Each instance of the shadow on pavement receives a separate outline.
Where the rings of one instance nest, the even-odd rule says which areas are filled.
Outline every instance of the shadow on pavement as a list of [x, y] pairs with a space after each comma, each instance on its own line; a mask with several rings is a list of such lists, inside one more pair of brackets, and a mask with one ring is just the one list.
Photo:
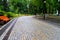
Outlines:
[[[60, 26], [60, 19], [51, 18], [47, 18], [45, 21], [43, 18], [44, 17], [33, 17], [36, 19], [41, 20], [48, 23], [52, 24], [57, 26]], [[60, 27], [59, 27], [59, 28], [60, 28]]]

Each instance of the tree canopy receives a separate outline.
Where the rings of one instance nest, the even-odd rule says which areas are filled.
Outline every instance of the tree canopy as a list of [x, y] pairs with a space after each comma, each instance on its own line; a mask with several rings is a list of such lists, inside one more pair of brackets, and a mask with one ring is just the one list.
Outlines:
[[[41, 12], [43, 12], [44, 9], [44, 0], [3, 0], [4, 1], [0, 0], [0, 10], [4, 10], [4, 11], [11, 11], [11, 12], [16, 12], [18, 10], [18, 12], [24, 12], [24, 13], [28, 13], [29, 10], [29, 13], [33, 13], [34, 14], [34, 13], [39, 13], [40, 14]], [[60, 8], [60, 6], [59, 6], [60, 4], [58, 3], [58, 0], [45, 0], [46, 1], [46, 5], [45, 5], [47, 10], [47, 13], [56, 13], [56, 11]], [[29, 6], [27, 7], [27, 6]], [[3, 2], [3, 3], [2, 3]], [[29, 8], [28, 8], [29, 7]]]

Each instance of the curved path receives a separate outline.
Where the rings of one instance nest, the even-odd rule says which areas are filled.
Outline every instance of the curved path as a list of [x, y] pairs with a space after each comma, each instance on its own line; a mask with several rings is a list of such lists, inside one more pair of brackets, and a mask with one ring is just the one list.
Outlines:
[[14, 26], [14, 27], [11, 32], [9, 37], [8, 40], [60, 40], [60, 28], [59, 28], [52, 24], [50, 24], [46, 22], [44, 22], [40, 20], [38, 20], [31, 16], [22, 16], [24, 17], [19, 17], [17, 21]]

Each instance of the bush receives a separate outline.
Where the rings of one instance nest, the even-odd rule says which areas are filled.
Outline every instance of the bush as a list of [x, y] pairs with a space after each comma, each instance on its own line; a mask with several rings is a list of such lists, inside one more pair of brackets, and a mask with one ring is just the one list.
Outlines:
[[7, 12], [7, 17], [9, 17], [9, 18], [14, 16], [12, 12]]
[[11, 12], [7, 12], [7, 17], [11, 18], [12, 17], [17, 17], [18, 15], [18, 14]]
[[0, 9], [0, 16], [3, 16], [4, 15], [4, 11], [1, 11]]
[[17, 17], [18, 15], [18, 14], [11, 12], [0, 11], [0, 16], [6, 16], [10, 18]]

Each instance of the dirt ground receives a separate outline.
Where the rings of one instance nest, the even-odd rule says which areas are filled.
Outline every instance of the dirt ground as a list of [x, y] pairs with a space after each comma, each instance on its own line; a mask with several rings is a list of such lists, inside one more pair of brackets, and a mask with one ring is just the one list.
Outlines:
[[45, 19], [47, 20], [44, 20], [42, 16], [36, 16], [37, 19], [42, 20], [53, 23], [54, 24], [59, 25], [60, 27], [60, 16], [50, 16]]

